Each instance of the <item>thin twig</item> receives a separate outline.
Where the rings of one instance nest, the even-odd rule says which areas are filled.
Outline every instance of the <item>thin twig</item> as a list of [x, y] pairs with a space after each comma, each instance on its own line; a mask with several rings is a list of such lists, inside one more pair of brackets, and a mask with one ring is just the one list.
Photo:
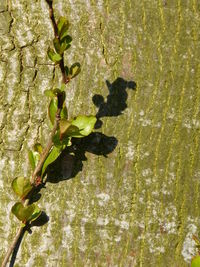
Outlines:
[[1, 267], [5, 267], [6, 266], [13, 251], [17, 243], [20, 238], [23, 231], [23, 227], [20, 227], [18, 230], [16, 235], [6, 254], [2, 263]]
[[[53, 25], [54, 33], [56, 38], [60, 41], [60, 39], [58, 33], [58, 29], [55, 19], [53, 7], [53, 1], [49, 0], [46, 0], [47, 4], [48, 2], [49, 8], [49, 15]], [[59, 63], [59, 66], [61, 70], [63, 79], [63, 83], [66, 84], [69, 82], [67, 78], [64, 66], [64, 59], [62, 55], [62, 58]]]
[[[56, 113], [56, 117], [53, 129], [52, 129], [46, 148], [44, 149], [39, 162], [34, 171], [30, 181], [33, 185], [42, 169], [42, 167], [53, 145], [53, 137], [55, 134], [59, 126], [60, 114], [61, 110], [59, 107]], [[25, 228], [20, 226], [13, 241], [12, 242], [5, 256], [1, 265], [1, 267], [6, 267], [7, 264], [11, 255], [17, 244]], [[56, 23], [53, 10], [53, 5], [52, 7], [53, 2], [50, 0], [46, 0], [49, 6], [49, 10], [50, 18], [52, 22], [54, 30], [55, 37], [59, 39], [58, 32], [57, 24]], [[66, 75], [64, 67], [64, 58], [62, 54], [62, 58], [59, 64], [60, 70], [61, 70], [63, 83], [67, 84], [69, 82], [66, 76]], [[29, 202], [29, 199], [26, 199], [25, 203], [24, 201], [24, 206], [28, 206]]]
[[31, 182], [33, 185], [35, 181], [37, 177], [37, 176], [40, 172], [45, 161], [52, 147], [53, 143], [53, 137], [55, 134], [58, 128], [59, 124], [60, 114], [61, 110], [59, 109], [58, 108], [56, 115], [55, 123], [53, 128], [49, 139], [47, 145], [45, 149], [44, 149], [37, 166], [36, 167], [32, 175]]

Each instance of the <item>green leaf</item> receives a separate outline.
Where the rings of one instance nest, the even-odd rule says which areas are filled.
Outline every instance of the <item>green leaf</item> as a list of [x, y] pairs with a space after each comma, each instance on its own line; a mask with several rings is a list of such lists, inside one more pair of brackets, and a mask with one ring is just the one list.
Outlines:
[[67, 35], [66, 37], [62, 39], [60, 46], [60, 54], [63, 54], [65, 50], [69, 49], [71, 46], [71, 44], [70, 44], [72, 40], [71, 36]]
[[23, 198], [31, 191], [33, 187], [30, 182], [29, 179], [22, 177], [18, 177], [13, 180], [11, 185], [13, 190], [16, 194], [22, 198]]
[[58, 102], [57, 97], [55, 97], [51, 99], [48, 109], [48, 112], [49, 118], [53, 126], [55, 120], [56, 114], [58, 107]]
[[53, 142], [56, 147], [62, 150], [63, 150], [67, 147], [65, 146], [70, 146], [72, 145], [71, 141], [71, 137], [66, 136], [62, 138], [64, 139], [60, 140], [60, 131], [58, 130], [56, 134], [53, 137]]
[[72, 145], [71, 138], [72, 137], [67, 136], [62, 139], [63, 149], [67, 146], [71, 146]]
[[44, 93], [47, 97], [51, 97], [51, 98], [55, 96], [55, 94], [54, 94], [52, 89], [48, 89], [44, 91]]
[[54, 146], [52, 150], [51, 150], [44, 163], [42, 169], [41, 177], [43, 177], [44, 174], [48, 166], [56, 160], [61, 153], [62, 151], [62, 149], [55, 147]]
[[56, 53], [51, 49], [49, 48], [47, 52], [49, 59], [55, 63], [59, 63], [62, 58], [60, 54]]
[[61, 91], [65, 91], [66, 87], [67, 86], [63, 83], [62, 82], [60, 89]]
[[58, 38], [54, 38], [53, 41], [54, 47], [57, 53], [60, 54], [62, 53], [60, 53], [61, 47], [60, 42]]
[[191, 266], [192, 267], [200, 267], [200, 256], [196, 256], [196, 257], [192, 259]]
[[34, 204], [24, 207], [24, 205], [20, 202], [16, 202], [18, 203], [15, 203], [11, 210], [14, 215], [21, 221], [23, 222], [32, 221], [36, 219], [41, 213], [40, 209]]
[[60, 17], [57, 24], [58, 30], [58, 34], [60, 38], [60, 40], [61, 40], [67, 36], [69, 27], [69, 21], [64, 17]]
[[36, 151], [29, 150], [28, 153], [28, 155], [29, 161], [33, 170], [35, 169], [40, 159], [40, 153]]
[[61, 33], [64, 29], [65, 31], [68, 30], [69, 26], [69, 21], [64, 17], [60, 17], [57, 23], [59, 37], [60, 35], [61, 37]]
[[61, 119], [67, 119], [68, 118], [68, 114], [67, 107], [66, 108], [65, 104], [63, 104], [63, 107], [60, 114]]
[[61, 119], [59, 123], [60, 132], [60, 136], [62, 140], [62, 137], [70, 126], [71, 126], [71, 123], [67, 120], [65, 119]]
[[93, 131], [96, 121], [97, 120], [95, 116], [86, 116], [82, 115], [77, 117], [72, 121], [72, 123], [71, 124], [79, 128], [80, 135], [83, 135], [81, 136], [75, 136], [78, 138], [85, 136], [87, 136]]
[[60, 41], [58, 38], [54, 38], [53, 43], [54, 43], [54, 47], [56, 51], [59, 55], [61, 55], [65, 52], [64, 51], [70, 48], [71, 44], [70, 44], [72, 40], [72, 37], [68, 35], [66, 36]]
[[57, 148], [62, 149], [63, 145], [60, 139], [60, 131], [58, 130], [55, 135], [54, 135], [52, 139], [54, 144]]
[[28, 220], [31, 222], [35, 220], [40, 216], [42, 212], [39, 208], [39, 207], [35, 205], [35, 206], [34, 210], [32, 214]]
[[80, 131], [78, 127], [74, 125], [71, 124], [71, 122], [65, 119], [61, 119], [59, 124], [60, 130], [60, 138], [62, 141], [64, 137], [74, 137], [79, 138], [84, 137], [84, 135], [80, 133]]
[[[52, 98], [49, 105], [48, 110], [48, 115], [52, 125], [54, 125], [54, 121], [55, 121], [56, 114], [58, 107], [58, 97], [60, 102], [61, 100], [61, 103], [62, 107], [60, 115], [61, 119], [67, 119], [68, 117], [68, 113], [67, 108], [64, 102], [65, 100], [65, 92], [60, 90], [61, 89], [57, 89], [60, 91], [60, 94], [55, 97]], [[56, 88], [55, 90], [54, 88], [54, 94], [55, 92]]]
[[80, 63], [75, 63], [70, 67], [69, 74], [69, 75], [71, 79], [75, 77], [80, 73], [81, 69]]

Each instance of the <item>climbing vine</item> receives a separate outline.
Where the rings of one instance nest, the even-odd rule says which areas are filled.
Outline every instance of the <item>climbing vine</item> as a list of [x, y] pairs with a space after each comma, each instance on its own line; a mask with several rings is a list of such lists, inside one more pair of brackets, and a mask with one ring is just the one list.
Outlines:
[[65, 102], [66, 98], [65, 90], [68, 83], [80, 73], [81, 67], [79, 63], [75, 63], [70, 66], [64, 65], [64, 56], [66, 52], [71, 47], [72, 37], [68, 34], [69, 22], [65, 17], [60, 17], [57, 22], [54, 17], [53, 4], [53, 0], [46, 0], [49, 7], [49, 12], [53, 27], [55, 36], [53, 40], [52, 46], [48, 48], [47, 54], [50, 60], [60, 69], [62, 77], [62, 83], [55, 88], [50, 88], [45, 91], [45, 95], [50, 99], [48, 107], [48, 114], [52, 129], [46, 145], [38, 143], [34, 145], [32, 150], [28, 151], [28, 157], [33, 171], [31, 177], [29, 178], [21, 176], [14, 179], [11, 184], [12, 188], [18, 199], [11, 209], [11, 211], [17, 218], [20, 222], [20, 226], [13, 241], [7, 251], [2, 263], [2, 267], [6, 266], [24, 230], [29, 227], [31, 223], [37, 219], [41, 215], [42, 211], [35, 203], [31, 203], [40, 186], [46, 183], [47, 175], [47, 167], [51, 164], [59, 157], [63, 150], [72, 145], [74, 139], [78, 138], [82, 138], [89, 135], [93, 131], [96, 121], [96, 116], [90, 116], [80, 115], [74, 118], [69, 118], [67, 107]]

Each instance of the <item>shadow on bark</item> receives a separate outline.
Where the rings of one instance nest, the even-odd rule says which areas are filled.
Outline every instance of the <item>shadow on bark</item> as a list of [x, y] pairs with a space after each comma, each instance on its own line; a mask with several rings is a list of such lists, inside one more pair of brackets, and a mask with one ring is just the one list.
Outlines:
[[[87, 160], [86, 151], [96, 155], [101, 155], [105, 157], [112, 152], [113, 152], [117, 145], [118, 141], [116, 137], [112, 136], [107, 136], [100, 132], [95, 132], [84, 138], [80, 139], [77, 138], [72, 140], [72, 146], [63, 151], [59, 158], [51, 165], [49, 167], [47, 173], [47, 182], [56, 183], [61, 181], [70, 179], [76, 176], [82, 170], [83, 166], [83, 162]], [[102, 95], [96, 94], [92, 97], [93, 102], [98, 109], [96, 115], [97, 121], [95, 126], [95, 130], [101, 128], [103, 123], [100, 118], [107, 117], [116, 117], [122, 115], [124, 110], [127, 108], [127, 101], [128, 95], [126, 90], [129, 89], [136, 90], [136, 83], [133, 81], [127, 81], [119, 77], [112, 83], [106, 80], [106, 82], [108, 89], [108, 94], [105, 100]]]
[[34, 221], [31, 224], [27, 225], [23, 228], [23, 230], [13, 251], [11, 259], [9, 265], [9, 267], [14, 267], [15, 262], [16, 260], [17, 254], [23, 238], [26, 231], [30, 234], [32, 234], [32, 232], [31, 228], [34, 226], [38, 226], [38, 227], [42, 226], [48, 222], [49, 221], [49, 217], [47, 216], [45, 212], [42, 211], [41, 215]]
[[[48, 167], [47, 174], [47, 182], [56, 183], [61, 181], [70, 179], [76, 176], [82, 170], [83, 166], [83, 162], [87, 160], [86, 151], [96, 155], [107, 157], [107, 155], [114, 151], [118, 143], [117, 137], [111, 136], [107, 136], [100, 132], [94, 132], [88, 136], [80, 139], [77, 138], [72, 140], [72, 146], [63, 151], [59, 158], [52, 164]], [[104, 117], [116, 117], [123, 114], [123, 111], [128, 107], [126, 102], [128, 97], [126, 90], [129, 89], [136, 90], [136, 83], [132, 81], [126, 81], [122, 78], [117, 78], [112, 84], [106, 80], [107, 85], [109, 93], [105, 100], [102, 95], [96, 94], [92, 97], [93, 102], [98, 109], [96, 116], [97, 120], [95, 127], [95, 129], [100, 129], [103, 123], [100, 119]], [[40, 216], [28, 226], [24, 227], [23, 231], [17, 243], [13, 252], [9, 267], [13, 267], [15, 262], [18, 251], [24, 235], [26, 231], [31, 234], [32, 232], [31, 227], [42, 226], [48, 222], [49, 218], [43, 211]], [[39, 200], [41, 196], [40, 192], [41, 188], [45, 188], [45, 184], [43, 184], [38, 187], [30, 200], [30, 204]]]

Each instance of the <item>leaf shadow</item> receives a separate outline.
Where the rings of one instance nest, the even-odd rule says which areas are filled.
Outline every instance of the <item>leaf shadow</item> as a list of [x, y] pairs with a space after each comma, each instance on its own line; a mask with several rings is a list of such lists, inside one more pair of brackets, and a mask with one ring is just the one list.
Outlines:
[[14, 248], [9, 265], [9, 267], [14, 267], [14, 266], [16, 259], [18, 251], [24, 236], [25, 232], [29, 232], [27, 233], [32, 234], [32, 232], [31, 228], [34, 226], [38, 227], [42, 226], [48, 222], [49, 221], [49, 217], [47, 215], [43, 210], [42, 212], [38, 218], [34, 221], [30, 223], [32, 224], [27, 224], [23, 229], [21, 233], [20, 237], [17, 242]]
[[[74, 178], [78, 173], [82, 171], [83, 167], [83, 162], [87, 161], [86, 152], [91, 153], [95, 155], [107, 157], [111, 153], [114, 151], [118, 143], [117, 137], [112, 136], [108, 136], [99, 131], [91, 133], [89, 136], [80, 139], [76, 138], [72, 138], [72, 146], [64, 150], [55, 162], [50, 165], [47, 170], [47, 182], [53, 183], [57, 183], [64, 180], [68, 180]], [[127, 103], [128, 96], [127, 89], [136, 90], [136, 83], [133, 81], [127, 81], [120, 77], [118, 77], [112, 84], [106, 79], [106, 83], [108, 90], [108, 94], [105, 100], [102, 95], [96, 94], [92, 97], [93, 104], [98, 108], [96, 115], [97, 121], [95, 125], [95, 129], [101, 128], [103, 123], [100, 118], [107, 117], [116, 117], [122, 115], [124, 110], [127, 108]]]
[[[100, 132], [94, 132], [88, 136], [81, 139], [72, 139], [72, 146], [64, 150], [55, 162], [48, 166], [47, 171], [47, 178], [46, 182], [56, 183], [74, 178], [78, 173], [82, 171], [83, 167], [83, 162], [87, 161], [86, 152], [91, 153], [95, 155], [107, 157], [107, 155], [114, 151], [118, 143], [117, 137], [111, 136], [107, 136], [99, 131]], [[112, 83], [106, 80], [107, 87], [109, 92], [105, 100], [103, 96], [96, 93], [92, 98], [93, 103], [98, 109], [96, 115], [97, 121], [95, 125], [95, 129], [101, 128], [102, 124], [101, 118], [106, 117], [116, 117], [122, 115], [124, 110], [128, 107], [126, 102], [128, 97], [127, 89], [136, 90], [136, 83], [133, 81], [127, 81], [120, 77], [119, 77]], [[42, 226], [48, 222], [49, 218], [45, 212], [42, 212], [40, 216], [34, 221], [30, 224], [25, 226], [17, 243], [13, 251], [9, 267], [13, 267], [15, 262], [18, 251], [24, 235], [26, 231], [30, 234], [32, 233], [31, 227], [38, 227]], [[39, 200], [41, 196], [40, 190], [45, 187], [45, 183], [37, 187], [34, 191], [35, 191], [30, 200], [30, 204], [35, 202]]]

